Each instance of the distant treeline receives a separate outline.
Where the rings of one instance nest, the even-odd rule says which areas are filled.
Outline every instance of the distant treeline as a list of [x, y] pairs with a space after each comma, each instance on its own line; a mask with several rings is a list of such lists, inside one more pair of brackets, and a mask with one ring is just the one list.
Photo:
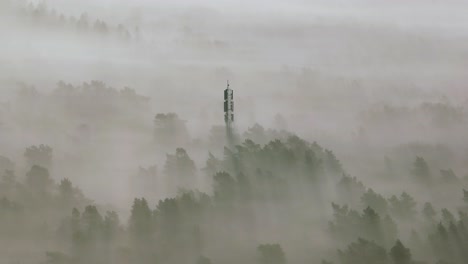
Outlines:
[[130, 28], [122, 24], [114, 25], [101, 19], [96, 18], [92, 18], [85, 12], [78, 17], [71, 15], [67, 15], [47, 6], [45, 2], [35, 3], [14, 4], [5, 0], [1, 0], [4, 1], [2, 5], [9, 8], [17, 15], [16, 17], [35, 26], [45, 26], [59, 29], [72, 30], [81, 33], [91, 33], [97, 36], [113, 36], [125, 40], [134, 40], [139, 38], [139, 27]]

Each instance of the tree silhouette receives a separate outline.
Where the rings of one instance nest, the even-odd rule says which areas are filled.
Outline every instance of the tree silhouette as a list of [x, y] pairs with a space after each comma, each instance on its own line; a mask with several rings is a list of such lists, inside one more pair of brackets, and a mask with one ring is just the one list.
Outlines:
[[387, 264], [388, 257], [385, 249], [373, 242], [360, 238], [355, 242], [351, 243], [344, 251], [339, 250], [338, 253], [341, 264], [354, 264], [358, 263], [363, 264]]
[[148, 243], [151, 237], [152, 229], [152, 213], [148, 206], [147, 201], [143, 198], [139, 199], [135, 198], [132, 206], [130, 219], [129, 220], [129, 229], [134, 239], [139, 243]]
[[230, 174], [226, 172], [219, 172], [214, 175], [213, 180], [214, 184], [213, 188], [215, 201], [225, 205], [230, 204], [235, 201], [236, 195], [236, 182], [234, 178]]
[[413, 218], [416, 214], [416, 209], [415, 211], [416, 203], [413, 197], [411, 197], [408, 193], [404, 192], [399, 196], [401, 197], [397, 198], [394, 194], [389, 200], [389, 202], [391, 211], [394, 215], [403, 219], [409, 219]]
[[413, 167], [411, 171], [412, 174], [417, 181], [421, 183], [427, 184], [431, 183], [431, 179], [430, 170], [428, 165], [424, 158], [420, 157], [416, 157], [416, 159], [413, 164]]
[[29, 188], [34, 192], [43, 196], [48, 195], [52, 187], [53, 183], [52, 179], [50, 178], [49, 173], [47, 169], [36, 165], [33, 165], [26, 175], [26, 183]]
[[42, 145], [28, 147], [25, 152], [24, 155], [29, 166], [33, 166], [35, 165], [50, 169], [52, 164], [52, 155], [53, 151], [51, 147], [44, 145], [40, 144]]
[[286, 258], [284, 253], [280, 245], [278, 244], [262, 244], [257, 247], [257, 249], [259, 256], [258, 263], [261, 264], [285, 264], [286, 262]]
[[424, 205], [422, 212], [425, 218], [430, 221], [433, 221], [434, 218], [437, 214], [431, 203], [427, 202]]
[[367, 192], [363, 194], [361, 198], [361, 202], [364, 206], [369, 207], [370, 207], [376, 211], [380, 214], [384, 214], [387, 213], [388, 204], [386, 199], [382, 196], [381, 195], [374, 192], [373, 189], [369, 188]]
[[468, 202], [468, 191], [464, 189], [463, 190], [463, 202], [464, 200], [467, 204]]
[[169, 113], [165, 114], [163, 113], [159, 113], [154, 117], [155, 131], [155, 138], [157, 143], [169, 146], [179, 145], [183, 145], [189, 142], [189, 135], [184, 121], [179, 118], [177, 114], [173, 113]]
[[196, 264], [212, 264], [211, 260], [208, 258], [204, 256], [200, 256], [197, 261]]
[[372, 208], [368, 207], [363, 211], [360, 222], [361, 227], [360, 230], [361, 230], [361, 234], [367, 238], [373, 241], [383, 242], [382, 225], [380, 216], [372, 209]]
[[194, 186], [195, 183], [196, 169], [194, 161], [190, 158], [187, 152], [182, 148], [177, 148], [174, 155], [170, 154], [166, 154], [166, 162], [164, 168], [166, 175], [170, 177], [171, 181], [174, 181], [180, 184], [181, 186], [186, 187]]
[[411, 264], [412, 262], [411, 254], [410, 249], [405, 247], [401, 242], [400, 240], [397, 240], [395, 244], [391, 249], [390, 252], [390, 256], [392, 259], [394, 264]]
[[140, 199], [136, 198], [133, 203], [130, 217], [128, 230], [129, 228], [130, 235], [132, 242], [133, 249], [137, 257], [135, 260], [137, 260], [141, 263], [151, 263], [152, 259], [153, 245], [153, 219], [151, 210], [150, 210], [146, 200], [143, 198]]

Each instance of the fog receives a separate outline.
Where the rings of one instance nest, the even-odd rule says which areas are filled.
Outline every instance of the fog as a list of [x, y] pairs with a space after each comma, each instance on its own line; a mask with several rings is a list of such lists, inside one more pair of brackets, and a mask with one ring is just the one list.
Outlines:
[[[460, 0], [404, 1], [335, 0], [249, 1], [217, 0], [184, 1], [114, 0], [50, 1], [0, 0], [0, 223], [0, 263], [80, 264], [85, 263], [259, 263], [278, 264], [293, 263], [350, 264], [467, 263], [468, 259], [468, 144], [468, 45], [468, 2]], [[234, 91], [235, 121], [231, 127], [224, 124], [223, 95], [227, 80]]]

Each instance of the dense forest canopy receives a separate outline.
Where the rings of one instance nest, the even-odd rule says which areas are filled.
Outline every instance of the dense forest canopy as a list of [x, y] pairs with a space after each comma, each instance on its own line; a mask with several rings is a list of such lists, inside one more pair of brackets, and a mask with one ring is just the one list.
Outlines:
[[[57, 154], [53, 144], [26, 145], [16, 161], [7, 156], [1, 156], [2, 178], [0, 188], [2, 196], [0, 204], [2, 242], [22, 246], [2, 253], [8, 261], [18, 260], [34, 263], [226, 263], [241, 261], [245, 263], [396, 263], [432, 263], [436, 260], [464, 263], [466, 259], [468, 211], [467, 177], [459, 177], [450, 166], [455, 164], [448, 158], [429, 163], [424, 156], [434, 159], [444, 154], [443, 149], [409, 145], [383, 156], [380, 164], [368, 164], [380, 172], [368, 175], [351, 176], [336, 154], [315, 142], [309, 142], [286, 130], [266, 129], [257, 123], [244, 132], [234, 134], [234, 145], [230, 145], [224, 132], [201, 139], [192, 138], [184, 120], [175, 113], [158, 113], [146, 121], [149, 99], [128, 88], [118, 90], [96, 80], [79, 86], [59, 82], [51, 93], [44, 93], [24, 84], [18, 85], [14, 107], [8, 107], [9, 117], [2, 130], [5, 136], [14, 137], [7, 132], [14, 127], [29, 128], [38, 135], [48, 130], [36, 124], [45, 123], [47, 113], [57, 112], [68, 120], [53, 125], [57, 128], [74, 130], [76, 135], [65, 140], [69, 142]], [[166, 153], [162, 163], [152, 163], [149, 167], [138, 165], [138, 159], [131, 161], [134, 169], [127, 177], [127, 193], [137, 196], [132, 200], [126, 197], [127, 207], [93, 200], [72, 179], [89, 186], [79, 175], [87, 170], [78, 164], [99, 164], [98, 156], [88, 156], [97, 148], [104, 148], [103, 153], [110, 151], [99, 135], [115, 129], [123, 129], [122, 124], [134, 124], [124, 129], [127, 134], [145, 138], [136, 141], [141, 157], [162, 151]], [[73, 152], [68, 156], [56, 158], [64, 151]], [[49, 241], [39, 247], [36, 241]], [[400, 154], [405, 149], [413, 151], [404, 155]], [[194, 160], [193, 153], [203, 156]], [[20, 121], [34, 119], [34, 123]], [[24, 256], [16, 252], [30, 252]], [[24, 110], [35, 108], [35, 113]], [[69, 124], [81, 124], [75, 128]], [[106, 185], [113, 186], [112, 179]]]

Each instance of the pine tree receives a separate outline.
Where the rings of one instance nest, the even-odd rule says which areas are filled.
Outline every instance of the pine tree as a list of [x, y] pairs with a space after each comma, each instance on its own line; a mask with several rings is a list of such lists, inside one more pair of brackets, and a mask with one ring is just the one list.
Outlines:
[[412, 259], [410, 249], [405, 247], [401, 242], [400, 240], [397, 240], [395, 244], [391, 249], [390, 252], [390, 256], [392, 259], [394, 264], [408, 264], [412, 263]]
[[434, 218], [437, 214], [431, 203], [427, 202], [424, 205], [423, 211], [422, 212], [425, 218], [430, 221], [433, 221]]
[[421, 183], [429, 184], [431, 181], [430, 169], [424, 158], [418, 156], [414, 162], [413, 165], [411, 172], [415, 179], [416, 180]]

